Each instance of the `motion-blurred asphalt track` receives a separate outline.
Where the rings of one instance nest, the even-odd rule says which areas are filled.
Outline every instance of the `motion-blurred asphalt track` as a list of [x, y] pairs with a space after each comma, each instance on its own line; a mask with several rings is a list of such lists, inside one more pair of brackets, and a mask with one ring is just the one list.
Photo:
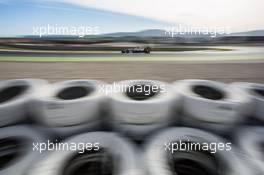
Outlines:
[[71, 79], [95, 79], [110, 82], [127, 79], [152, 79], [170, 82], [182, 79], [207, 79], [225, 82], [241, 81], [263, 83], [264, 81], [264, 47], [236, 47], [226, 46], [222, 48], [232, 49], [232, 51], [214, 51], [210, 50], [202, 51], [174, 52], [153, 52], [150, 54], [122, 54], [119, 52], [106, 52], [96, 53], [91, 52], [79, 54], [73, 52], [70, 54], [67, 50], [61, 53], [57, 51], [53, 52], [41, 53], [34, 51], [30, 51], [22, 50], [22, 54], [19, 50], [13, 51], [0, 51], [0, 79], [29, 78], [42, 78], [53, 82], [56, 81]]
[[68, 79], [95, 79], [110, 82], [127, 79], [155, 79], [170, 82], [181, 79], [197, 78], [215, 80], [225, 82], [242, 81], [264, 83], [264, 62], [244, 62], [236, 61], [238, 62], [216, 63], [212, 62], [208, 63], [202, 62], [198, 63], [184, 62], [160, 62], [155, 62], [44, 62], [0, 62], [0, 79], [32, 78], [42, 78], [53, 82]]

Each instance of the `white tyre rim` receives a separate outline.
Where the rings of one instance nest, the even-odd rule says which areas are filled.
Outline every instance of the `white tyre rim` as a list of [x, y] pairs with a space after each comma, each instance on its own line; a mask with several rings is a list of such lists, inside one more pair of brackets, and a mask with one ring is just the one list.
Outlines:
[[99, 120], [95, 120], [97, 121], [93, 121], [82, 124], [77, 125], [73, 126], [54, 127], [46, 127], [44, 128], [48, 131], [50, 131], [59, 136], [65, 138], [63, 137], [67, 137], [81, 133], [93, 131], [97, 131], [99, 130], [101, 126], [101, 121]]
[[215, 123], [217, 122], [212, 123], [204, 121], [200, 121], [193, 118], [189, 116], [181, 116], [182, 120], [181, 120], [185, 127], [186, 126], [196, 128], [208, 130], [211, 132], [222, 135], [229, 134], [231, 133], [229, 132], [235, 129], [235, 128], [239, 126], [238, 124], [238, 126], [233, 123], [223, 123], [225, 124], [219, 123]]

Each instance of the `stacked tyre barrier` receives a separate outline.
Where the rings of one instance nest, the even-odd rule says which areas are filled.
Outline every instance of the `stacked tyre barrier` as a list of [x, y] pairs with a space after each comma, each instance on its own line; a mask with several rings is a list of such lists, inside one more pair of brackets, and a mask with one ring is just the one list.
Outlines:
[[140, 139], [152, 132], [158, 129], [169, 125], [173, 121], [172, 114], [173, 104], [179, 103], [179, 96], [174, 95], [172, 88], [169, 84], [163, 82], [148, 80], [129, 80], [127, 81], [122, 81], [117, 83], [117, 86], [125, 88], [125, 90], [121, 90], [110, 94], [110, 110], [112, 117], [112, 122], [115, 129], [119, 131], [127, 134], [135, 138]]
[[57, 83], [45, 87], [46, 91], [41, 94], [33, 99], [34, 108], [33, 115], [37, 117], [36, 120], [58, 133], [60, 135], [64, 135], [68, 136], [82, 131], [90, 131], [96, 129], [96, 127], [99, 127], [100, 121], [100, 114], [101, 108], [106, 100], [106, 95], [100, 92], [99, 91], [99, 86], [103, 86], [103, 82], [92, 80], [71, 80]]
[[235, 127], [244, 122], [246, 117], [250, 115], [253, 111], [253, 103], [252, 99], [248, 98], [244, 92], [240, 92], [232, 87], [230, 85], [218, 82], [206, 80], [182, 80], [174, 83], [176, 91], [181, 94], [183, 98], [182, 103], [182, 110], [183, 118], [182, 116], [183, 123], [189, 126], [198, 127], [204, 129], [208, 129], [214, 132], [222, 133], [229, 132]]
[[100, 81], [86, 79], [74, 80], [52, 83], [39, 79], [0, 80], [0, 175], [39, 175], [78, 175], [82, 174], [97, 175], [187, 175], [195, 174], [200, 175], [229, 175], [246, 174], [259, 175], [264, 174], [264, 148], [264, 129], [263, 125], [264, 117], [264, 85], [244, 82], [224, 83], [214, 81], [194, 79], [177, 81], [172, 83], [168, 83], [154, 80], [126, 80], [109, 84]]

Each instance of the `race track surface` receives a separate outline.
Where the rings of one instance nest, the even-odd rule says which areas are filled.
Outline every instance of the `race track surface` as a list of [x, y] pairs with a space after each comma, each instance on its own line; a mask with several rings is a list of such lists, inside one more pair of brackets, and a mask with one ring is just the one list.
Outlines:
[[105, 81], [110, 83], [110, 82], [127, 79], [152, 79], [170, 82], [182, 79], [195, 79], [193, 78], [215, 80], [225, 82], [243, 81], [252, 82], [264, 83], [264, 62], [200, 62], [196, 63], [188, 62], [168, 62], [164, 61], [146, 62], [140, 62], [0, 62], [0, 79], [27, 78], [41, 78], [49, 80], [52, 82], [70, 79], [96, 79]]

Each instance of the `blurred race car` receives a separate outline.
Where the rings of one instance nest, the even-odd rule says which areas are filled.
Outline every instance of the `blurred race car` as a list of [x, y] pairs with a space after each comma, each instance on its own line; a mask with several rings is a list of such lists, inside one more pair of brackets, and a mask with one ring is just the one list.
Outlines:
[[137, 48], [132, 48], [124, 49], [120, 52], [123, 53], [144, 53], [149, 54], [151, 50], [151, 48], [149, 47], [141, 48], [143, 47], [135, 47]]

